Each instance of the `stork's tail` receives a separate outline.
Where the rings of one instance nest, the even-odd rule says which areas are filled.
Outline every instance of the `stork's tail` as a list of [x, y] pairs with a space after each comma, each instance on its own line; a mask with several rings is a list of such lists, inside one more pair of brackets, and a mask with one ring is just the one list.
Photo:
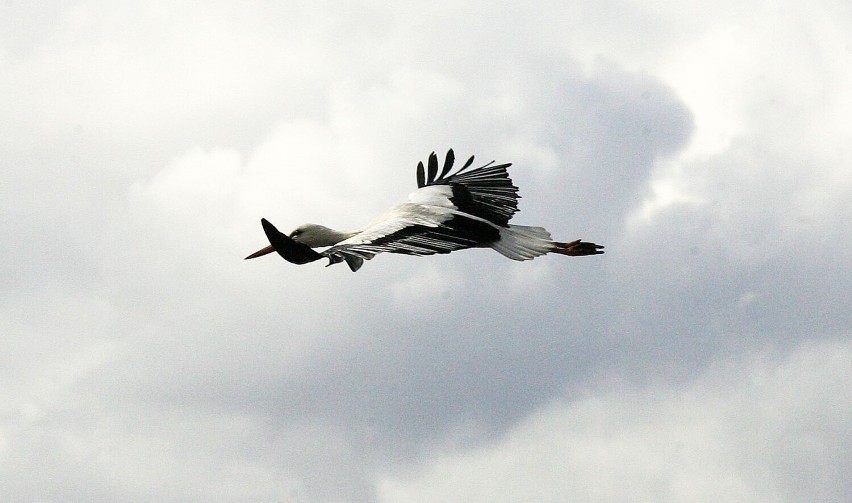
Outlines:
[[490, 247], [510, 259], [522, 261], [531, 259], [551, 252], [571, 256], [579, 256], [601, 254], [603, 246], [578, 240], [567, 243], [552, 241], [550, 233], [545, 229], [541, 227], [510, 225], [500, 230], [500, 239], [490, 243]]

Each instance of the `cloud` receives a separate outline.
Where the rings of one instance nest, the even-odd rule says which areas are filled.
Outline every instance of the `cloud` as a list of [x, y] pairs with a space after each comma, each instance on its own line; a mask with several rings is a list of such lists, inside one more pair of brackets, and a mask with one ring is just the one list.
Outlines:
[[380, 501], [516, 501], [520, 500], [643, 501], [828, 501], [840, 499], [851, 489], [845, 477], [851, 463], [842, 446], [835, 443], [837, 433], [848, 429], [852, 416], [841, 403], [849, 400], [847, 369], [852, 358], [852, 344], [837, 339], [813, 344], [803, 344], [788, 353], [765, 351], [725, 360], [698, 375], [694, 380], [675, 385], [656, 382], [640, 388], [622, 383], [604, 384], [580, 396], [558, 399], [524, 420], [497, 442], [487, 447], [440, 455], [419, 469], [386, 476], [379, 485]]
[[[843, 218], [850, 212], [845, 122], [849, 72], [835, 55], [848, 37], [849, 13], [831, 2], [769, 10], [737, 3], [709, 6], [630, 3], [495, 9], [482, 1], [388, 9], [380, 4], [153, 3], [131, 7], [83, 0], [43, 12], [32, 6], [8, 6], [0, 39], [1, 92], [16, 99], [0, 101], [1, 230], [4, 234], [0, 307], [2, 395], [0, 466], [15, 480], [0, 491], [8, 499], [298, 500], [311, 501], [410, 499], [471, 487], [441, 469], [506, 474], [519, 456], [544, 466], [523, 476], [543, 493], [621, 495], [627, 480], [641, 481], [642, 494], [692, 495], [692, 490], [735, 491], [747, 501], [778, 493], [795, 501], [846, 490], [827, 466], [848, 466], [848, 455], [812, 446], [842, 442], [846, 417], [806, 398], [839, 386], [831, 354], [847, 355], [850, 320], [845, 304], [850, 244]], [[523, 197], [517, 223], [546, 226], [558, 239], [582, 238], [607, 245], [606, 256], [572, 260], [552, 256], [517, 265], [486, 249], [425, 258], [378, 256], [355, 275], [344, 267], [292, 266], [273, 256], [248, 262], [241, 258], [265, 244], [258, 220], [264, 216], [285, 230], [307, 221], [353, 229], [401, 200], [413, 189], [415, 162], [450, 147], [481, 162], [506, 160]], [[751, 443], [748, 438], [775, 409], [789, 413]], [[584, 476], [569, 488], [549, 469], [564, 466]], [[809, 437], [796, 420], [824, 421], [828, 429]], [[737, 375], [740, 367], [769, 378], [768, 389]], [[622, 480], [606, 470], [622, 456], [631, 462]], [[782, 461], [784, 432], [791, 432], [790, 454], [799, 471]], [[803, 382], [787, 403], [779, 390]], [[660, 441], [666, 434], [683, 438], [679, 448]], [[739, 459], [742, 474], [719, 460]]]

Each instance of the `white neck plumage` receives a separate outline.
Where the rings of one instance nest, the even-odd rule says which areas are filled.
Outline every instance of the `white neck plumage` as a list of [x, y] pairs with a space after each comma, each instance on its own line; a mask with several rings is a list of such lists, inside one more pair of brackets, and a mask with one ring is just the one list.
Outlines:
[[313, 224], [303, 224], [291, 232], [290, 237], [295, 241], [306, 245], [312, 248], [332, 246], [355, 235], [358, 231], [349, 232], [339, 231], [321, 225]]

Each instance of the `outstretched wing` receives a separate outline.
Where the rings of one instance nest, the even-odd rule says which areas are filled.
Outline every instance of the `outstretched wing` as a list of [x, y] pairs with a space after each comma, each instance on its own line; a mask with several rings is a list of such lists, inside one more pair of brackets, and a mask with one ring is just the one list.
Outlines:
[[454, 153], [451, 149], [447, 152], [443, 167], [438, 174], [438, 159], [434, 152], [430, 154], [426, 169], [421, 161], [417, 167], [417, 181], [419, 189], [437, 185], [447, 185], [452, 188], [451, 202], [458, 210], [490, 221], [501, 226], [506, 226], [511, 218], [518, 210], [517, 204], [520, 197], [518, 187], [514, 186], [507, 170], [511, 163], [494, 165], [493, 161], [481, 167], [468, 171], [475, 157], [471, 156], [465, 164], [453, 174], [449, 174], [452, 169], [455, 159]]
[[385, 252], [412, 255], [446, 254], [456, 250], [473, 247], [499, 238], [499, 229], [486, 222], [465, 217], [449, 208], [434, 207], [426, 213], [423, 206], [409, 203], [398, 206], [369, 225], [356, 235], [325, 250], [320, 254], [328, 257], [330, 261], [329, 265], [345, 260], [353, 271], [357, 270], [365, 259], [370, 259], [377, 254]]

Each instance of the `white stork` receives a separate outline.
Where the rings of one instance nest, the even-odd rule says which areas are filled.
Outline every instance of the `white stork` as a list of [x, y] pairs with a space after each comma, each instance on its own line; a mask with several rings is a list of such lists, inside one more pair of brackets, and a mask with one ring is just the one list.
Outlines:
[[[509, 177], [507, 169], [511, 164], [493, 165], [493, 162], [467, 172], [474, 159], [473, 155], [456, 173], [450, 174], [455, 158], [450, 148], [439, 176], [437, 158], [434, 152], [430, 154], [427, 169], [421, 161], [417, 167], [417, 189], [409, 195], [408, 202], [397, 205], [364, 227], [346, 233], [315, 224], [303, 224], [286, 236], [265, 219], [260, 221], [271, 244], [245, 258], [252, 259], [275, 251], [292, 263], [303, 264], [327, 257], [330, 265], [345, 261], [353, 272], [358, 270], [365, 259], [369, 260], [379, 253], [386, 252], [413, 255], [428, 255], [475, 247], [489, 247], [513, 260], [529, 260], [548, 253], [576, 256], [603, 254], [603, 246], [579, 240], [568, 242], [553, 241], [549, 232], [541, 227], [515, 225], [508, 222], [517, 211], [518, 189]], [[319, 253], [312, 248], [329, 247]]]

